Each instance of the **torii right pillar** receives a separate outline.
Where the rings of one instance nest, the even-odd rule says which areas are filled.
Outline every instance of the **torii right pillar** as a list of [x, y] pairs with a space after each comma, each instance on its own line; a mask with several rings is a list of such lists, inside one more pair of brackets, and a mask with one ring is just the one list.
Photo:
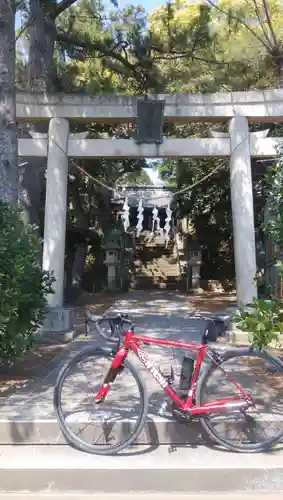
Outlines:
[[229, 126], [229, 131], [231, 147], [230, 170], [231, 203], [232, 205], [233, 237], [235, 261], [237, 301], [237, 303], [240, 308], [252, 303], [253, 298], [257, 297], [257, 286], [255, 281], [256, 271], [255, 230], [254, 219], [253, 192], [252, 181], [249, 130], [249, 125], [246, 117], [238, 116], [231, 119]]

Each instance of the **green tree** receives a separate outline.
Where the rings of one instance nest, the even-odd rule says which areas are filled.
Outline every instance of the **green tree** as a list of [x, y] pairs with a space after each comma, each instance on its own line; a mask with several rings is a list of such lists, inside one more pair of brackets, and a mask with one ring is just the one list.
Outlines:
[[153, 41], [153, 57], [156, 64], [158, 64], [166, 92], [214, 91], [213, 76], [212, 71], [214, 67], [218, 68], [221, 64], [214, 51], [214, 35], [210, 29], [210, 7], [206, 6], [202, 1], [190, 2], [183, 0], [175, 0], [164, 4], [159, 8], [150, 13], [148, 23], [148, 30]]
[[19, 210], [0, 201], [0, 363], [7, 360], [13, 360], [24, 355], [32, 345], [34, 339], [34, 335], [41, 324], [46, 310], [46, 294], [51, 293], [52, 278], [46, 273], [42, 271], [38, 263], [41, 250], [40, 241], [32, 226], [24, 226]]
[[[94, 2], [85, 1], [70, 9], [76, 0], [63, 0], [58, 3], [54, 0], [32, 0], [27, 4], [20, 2], [20, 8], [25, 14], [25, 24], [21, 31], [22, 35], [26, 37], [29, 55], [26, 71], [21, 74], [26, 75], [27, 81], [22, 83], [22, 87], [35, 92], [80, 90], [82, 92], [87, 90], [83, 77], [75, 78], [81, 69], [79, 61], [90, 58], [97, 63], [92, 76], [85, 72], [86, 79], [94, 82], [95, 74], [99, 74], [100, 85], [93, 89], [95, 93], [106, 92], [115, 89], [115, 81], [104, 73], [106, 61], [117, 62], [123, 70], [127, 69], [130, 75], [135, 75], [136, 70], [134, 65], [128, 61], [128, 57], [123, 55], [124, 45], [119, 40], [116, 33], [112, 33], [110, 27], [105, 29], [104, 9]], [[23, 177], [23, 199], [28, 217], [32, 221], [38, 223], [40, 206], [44, 184], [44, 173], [46, 164], [41, 160], [29, 158]], [[33, 129], [37, 132], [46, 132], [47, 124], [29, 124], [29, 128]], [[64, 62], [67, 56], [76, 61], [76, 67]], [[28, 130], [23, 126], [23, 134], [28, 135]], [[111, 72], [114, 76], [114, 68]], [[115, 70], [117, 75], [117, 66]]]
[[18, 198], [19, 190], [19, 173], [17, 155], [17, 141], [15, 111], [15, 91], [14, 87], [15, 71], [15, 5], [13, 1], [9, 0], [0, 0], [0, 200], [9, 203], [15, 202]]
[[211, 9], [211, 20], [216, 37], [216, 49], [223, 59], [230, 65], [221, 77], [226, 77], [232, 84], [231, 74], [234, 80], [233, 88], [243, 88], [241, 81], [245, 82], [246, 88], [253, 86], [263, 88], [276, 85], [283, 86], [283, 53], [282, 48], [283, 8], [281, 0], [236, 0], [232, 3], [228, 0], [219, 0], [215, 2], [211, 0], [204, 0]]
[[145, 185], [152, 185], [153, 183], [147, 172], [143, 169], [139, 170], [135, 170], [131, 172], [123, 174], [121, 177], [119, 177], [118, 183], [121, 185], [128, 185], [132, 184]]

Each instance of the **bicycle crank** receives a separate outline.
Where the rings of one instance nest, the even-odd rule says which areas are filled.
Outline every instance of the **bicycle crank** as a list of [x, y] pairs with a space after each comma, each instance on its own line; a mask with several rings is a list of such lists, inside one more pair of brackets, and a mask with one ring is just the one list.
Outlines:
[[174, 402], [172, 402], [171, 407], [171, 411], [173, 418], [182, 423], [186, 423], [190, 422], [195, 421], [198, 419], [196, 415], [192, 415], [189, 411], [183, 410], [177, 406], [178, 405]]

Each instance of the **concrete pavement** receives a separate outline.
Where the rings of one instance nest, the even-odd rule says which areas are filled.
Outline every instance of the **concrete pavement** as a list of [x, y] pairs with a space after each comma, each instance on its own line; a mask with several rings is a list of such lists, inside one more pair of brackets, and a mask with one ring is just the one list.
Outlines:
[[[170, 500], [182, 500], [183, 494], [188, 499], [205, 500], [224, 499], [223, 495], [230, 500], [240, 500], [235, 493], [240, 493], [254, 500], [261, 497], [270, 500], [279, 500], [278, 493], [282, 498], [283, 484], [283, 445], [270, 453], [251, 455], [235, 454], [205, 446], [198, 424], [182, 424], [171, 419], [167, 413], [160, 413], [164, 399], [159, 387], [140, 365], [141, 372], [146, 381], [149, 392], [149, 413], [146, 427], [139, 440], [140, 446], [133, 446], [117, 457], [99, 457], [78, 452], [65, 444], [54, 415], [52, 402], [54, 382], [62, 365], [86, 344], [103, 345], [104, 341], [94, 334], [89, 339], [79, 338], [69, 346], [67, 351], [52, 362], [51, 370], [44, 378], [28, 383], [9, 398], [1, 401], [0, 422], [0, 498], [17, 500], [29, 499], [74, 500], [92, 498], [111, 500], [117, 493], [122, 494], [124, 500], [130, 498], [160, 500], [170, 494]], [[179, 338], [189, 341], [199, 341], [204, 323], [190, 319], [187, 298], [166, 292], [143, 293], [131, 292], [115, 305], [114, 309], [127, 311], [134, 315], [138, 332], [160, 337]], [[153, 347], [149, 349], [150, 359], [160, 365], [162, 370], [169, 370], [172, 365], [177, 372], [180, 365], [180, 352]], [[69, 402], [80, 407], [80, 391], [75, 388], [69, 396]], [[125, 395], [131, 396], [129, 387], [125, 386]], [[75, 374], [81, 384], [81, 372]], [[11, 445], [13, 442], [24, 446]], [[282, 410], [278, 399], [278, 409]], [[247, 493], [254, 494], [251, 498]]]
[[275, 494], [265, 493], [260, 493], [252, 494], [248, 493], [234, 494], [214, 494], [214, 495], [199, 493], [192, 494], [172, 493], [169, 494], [165, 493], [160, 494], [150, 493], [136, 493], [110, 494], [66, 494], [62, 493], [58, 494], [43, 493], [35, 494], [22, 493], [18, 494], [10, 493], [0, 494], [0, 500], [282, 500], [282, 493]]
[[[24, 443], [35, 444], [56, 444], [65, 442], [58, 427], [53, 408], [53, 393], [55, 381], [59, 371], [65, 362], [87, 345], [105, 345], [105, 341], [95, 332], [87, 338], [81, 336], [74, 341], [63, 354], [54, 359], [49, 367], [49, 371], [44, 376], [37, 380], [29, 381], [18, 389], [10, 398], [0, 398], [0, 444]], [[124, 295], [122, 300], [119, 300], [111, 310], [125, 311], [133, 315], [137, 325], [136, 332], [155, 336], [200, 342], [201, 332], [205, 323], [201, 320], [196, 321], [189, 319], [190, 306], [186, 297], [174, 293], [157, 291], [151, 292], [133, 291]], [[160, 410], [164, 400], [164, 396], [159, 386], [139, 362], [139, 368], [146, 381], [149, 393], [150, 404], [149, 409], [148, 430], [140, 442], [147, 443], [153, 439], [156, 443], [181, 443], [196, 436], [198, 432], [187, 432], [184, 426], [177, 426], [175, 421], [164, 419], [164, 414]], [[156, 347], [147, 347], [151, 360], [158, 364], [164, 372], [170, 373], [171, 366], [180, 371], [179, 362], [181, 351]], [[76, 401], [78, 407], [80, 402], [77, 398], [78, 391], [74, 390], [68, 397], [69, 404], [73, 406]], [[128, 402], [131, 396], [130, 388], [128, 390]]]
[[68, 446], [0, 446], [0, 492], [59, 493], [93, 493], [105, 493], [109, 494], [133, 492], [142, 493], [146, 492], [157, 493], [228, 493], [255, 492], [278, 493], [283, 491], [283, 449], [271, 453], [251, 455], [229, 453], [201, 446], [195, 447], [175, 447], [161, 446], [151, 450], [147, 447], [132, 447], [120, 457], [99, 457], [76, 451]]
[[[89, 338], [80, 337], [69, 346], [63, 353], [53, 360], [45, 376], [21, 386], [15, 394], [8, 398], [0, 398], [0, 444], [64, 444], [65, 440], [60, 432], [53, 408], [53, 391], [58, 372], [65, 362], [87, 345], [105, 345], [105, 341], [94, 332]], [[133, 291], [125, 295], [110, 309], [132, 313], [137, 326], [137, 333], [174, 339], [199, 342], [206, 321], [190, 319], [190, 306], [186, 297], [166, 291], [141, 292]], [[144, 430], [136, 443], [150, 445], [167, 444], [179, 445], [186, 443], [196, 446], [204, 443], [200, 426], [196, 422], [188, 424], [177, 422], [173, 419], [170, 410], [164, 403], [164, 395], [159, 386], [135, 357], [133, 361], [137, 366], [146, 383], [149, 395], [149, 409], [147, 423]], [[80, 365], [64, 395], [64, 401], [66, 412], [72, 410], [72, 426], [82, 426], [84, 417], [89, 421], [89, 402], [85, 378], [86, 370], [82, 370]], [[170, 349], [159, 346], [149, 346], [145, 348], [151, 359], [165, 373], [169, 373], [172, 365], [177, 378], [180, 372], [180, 362], [184, 353], [182, 349]], [[120, 384], [123, 391], [123, 398], [119, 400], [120, 411], [123, 404], [124, 417], [115, 423], [115, 433], [124, 432], [124, 422], [129, 416], [129, 408], [131, 412], [131, 418], [135, 418], [134, 411], [138, 401], [133, 384], [123, 379]], [[283, 390], [276, 394], [279, 417], [277, 416], [278, 425], [283, 426]], [[215, 380], [214, 399], [220, 396], [219, 387], [224, 392], [223, 376], [219, 383]], [[89, 365], [89, 373], [94, 384], [93, 366]], [[256, 388], [259, 377], [251, 381]], [[101, 383], [101, 371], [97, 374]], [[269, 394], [264, 394], [265, 402]], [[92, 431], [89, 425], [86, 431]], [[96, 406], [95, 415], [99, 412]], [[259, 391], [265, 385], [261, 384]], [[101, 410], [105, 412], [104, 404]], [[111, 411], [111, 407], [105, 411]]]

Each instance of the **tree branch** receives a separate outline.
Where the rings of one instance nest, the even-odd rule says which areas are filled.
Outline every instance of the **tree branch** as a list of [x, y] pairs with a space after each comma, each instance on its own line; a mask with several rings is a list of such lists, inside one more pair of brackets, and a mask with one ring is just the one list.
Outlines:
[[137, 75], [136, 66], [130, 63], [128, 60], [111, 48], [107, 48], [103, 43], [98, 42], [94, 42], [96, 43], [78, 40], [68, 35], [63, 32], [58, 32], [57, 41], [72, 45], [83, 48], [87, 51], [96, 51], [101, 53], [105, 56], [108, 56], [118, 61], [126, 67], [133, 72], [133, 74]]
[[254, 5], [255, 13], [260, 24], [260, 26], [267, 42], [270, 46], [271, 50], [272, 48], [269, 36], [267, 31], [264, 25], [264, 21], [261, 17], [259, 9], [257, 4], [257, 0], [252, 0]]
[[262, 0], [264, 9], [266, 16], [266, 17], [270, 31], [272, 35], [275, 46], [277, 46], [278, 48], [278, 43], [277, 39], [272, 23], [269, 12], [269, 8], [266, 0]]
[[191, 53], [179, 53], [173, 54], [175, 53], [168, 55], [164, 54], [163, 56], [159, 56], [154, 58], [154, 61], [163, 60], [174, 60], [188, 58], [193, 59], [210, 64], [221, 65], [226, 65], [226, 66], [231, 64], [231, 62], [220, 61], [203, 58], [199, 56], [197, 56]]
[[213, 0], [205, 0], [209, 5], [223, 14], [230, 17], [230, 19], [233, 19], [238, 22], [248, 30], [270, 53], [270, 46], [258, 35], [257, 34], [245, 21], [235, 14], [227, 12], [213, 2]]
[[67, 9], [73, 5], [77, 0], [60, 0], [62, 1], [58, 4], [57, 5], [53, 14], [52, 13], [52, 18], [54, 19], [56, 18]]

